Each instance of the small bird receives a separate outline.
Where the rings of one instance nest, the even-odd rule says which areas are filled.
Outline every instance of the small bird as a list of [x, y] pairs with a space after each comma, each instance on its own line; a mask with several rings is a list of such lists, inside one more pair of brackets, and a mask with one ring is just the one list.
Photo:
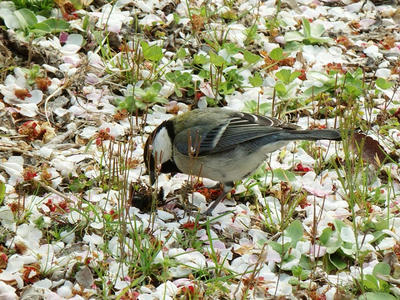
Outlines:
[[146, 167], [149, 172], [151, 185], [155, 182], [157, 172], [166, 173], [176, 172], [204, 177], [220, 182], [224, 185], [223, 192], [206, 211], [206, 215], [211, 215], [212, 211], [234, 186], [234, 182], [247, 177], [257, 170], [269, 153], [273, 152], [295, 140], [342, 140], [340, 130], [298, 130], [294, 124], [285, 124], [274, 118], [236, 111], [223, 108], [206, 108], [193, 110], [174, 117], [162, 123], [151, 133], [146, 142], [144, 152], [144, 159]]

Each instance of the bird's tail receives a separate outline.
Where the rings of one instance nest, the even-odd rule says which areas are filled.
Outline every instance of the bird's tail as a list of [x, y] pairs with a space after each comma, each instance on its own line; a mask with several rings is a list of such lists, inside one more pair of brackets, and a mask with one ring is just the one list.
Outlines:
[[331, 129], [328, 129], [324, 130], [286, 130], [283, 132], [281, 132], [280, 136], [281, 140], [334, 140], [338, 141], [342, 140], [341, 132], [338, 130]]

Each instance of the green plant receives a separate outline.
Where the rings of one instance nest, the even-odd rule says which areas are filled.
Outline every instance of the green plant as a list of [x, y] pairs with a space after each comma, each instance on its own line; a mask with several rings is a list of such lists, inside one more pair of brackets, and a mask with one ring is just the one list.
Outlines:
[[62, 19], [50, 18], [39, 22], [37, 17], [35, 13], [31, 10], [26, 8], [22, 8], [17, 10], [7, 9], [3, 9], [1, 12], [0, 17], [3, 18], [6, 25], [9, 28], [22, 30], [27, 35], [32, 34], [35, 36], [39, 36], [44, 35], [50, 33], [56, 33], [64, 31], [68, 31], [70, 26], [69, 23]]
[[245, 45], [247, 45], [253, 42], [257, 37], [257, 32], [258, 28], [256, 24], [253, 24], [253, 25], [246, 29], [245, 33], [246, 35], [246, 40], [244, 41]]
[[90, 179], [87, 178], [84, 174], [80, 174], [77, 178], [73, 178], [71, 183], [69, 185], [69, 189], [73, 192], [78, 193], [86, 191], [88, 189], [92, 188], [94, 184], [94, 181]]
[[391, 270], [390, 266], [387, 263], [381, 262], [377, 264], [374, 267], [372, 274], [366, 274], [362, 280], [361, 281], [367, 291], [378, 292], [383, 292], [387, 293], [390, 292], [390, 287], [388, 282], [382, 279], [385, 275], [386, 276], [390, 275]]
[[156, 82], [150, 86], [146, 88], [142, 88], [138, 87], [134, 88], [132, 86], [127, 89], [127, 94], [123, 100], [118, 101], [118, 107], [120, 110], [125, 109], [130, 113], [134, 113], [138, 110], [145, 110], [146, 108], [158, 103], [165, 103], [168, 101], [164, 98], [159, 96], [159, 93], [162, 87], [160, 83]]
[[[264, 225], [272, 232], [278, 232], [286, 229], [292, 221], [293, 215], [299, 203], [302, 199], [302, 194], [293, 194], [289, 183], [296, 181], [296, 177], [293, 172], [279, 168], [266, 172], [266, 167], [260, 167], [256, 173], [251, 177], [257, 181], [261, 190], [267, 190], [265, 179], [270, 177], [271, 183], [269, 184], [279, 183], [281, 190], [274, 193], [276, 197], [267, 197], [265, 200], [264, 208], [261, 212], [264, 216], [265, 220]], [[261, 179], [263, 183], [258, 182]]]
[[[344, 74], [339, 73], [333, 70], [332, 70], [327, 74], [311, 72], [307, 75], [323, 84], [319, 86], [315, 85], [309, 88], [304, 92], [304, 96], [309, 97], [313, 95], [317, 95], [323, 93], [330, 93], [331, 95], [338, 96], [344, 102], [357, 99], [362, 95], [363, 95], [366, 87], [364, 81], [362, 68], [359, 68], [352, 72], [349, 71]], [[337, 88], [340, 88], [339, 93], [338, 92]]]
[[390, 294], [386, 293], [374, 292], [368, 292], [363, 294], [357, 299], [360, 300], [394, 300], [399, 299], [394, 296]]
[[34, 65], [28, 69], [26, 69], [24, 68], [23, 70], [26, 74], [28, 84], [33, 85], [38, 77], [43, 77], [45, 76], [45, 72], [42, 70], [41, 70], [39, 65]]
[[17, 9], [20, 9], [25, 8], [30, 10], [34, 13], [37, 14], [47, 17], [50, 15], [51, 10], [54, 6], [55, 3], [54, 0], [12, 0], [12, 1]]
[[286, 98], [289, 96], [291, 96], [290, 92], [296, 89], [297, 86], [298, 85], [292, 82], [301, 75], [301, 72], [297, 71], [291, 72], [290, 70], [286, 69], [282, 69], [276, 73], [275, 72], [275, 76], [279, 79], [278, 80], [275, 85], [275, 90], [278, 97], [282, 98]]
[[[218, 53], [210, 50], [208, 58], [206, 55], [194, 55], [192, 64], [198, 71], [198, 75], [210, 83], [215, 99], [207, 98], [208, 103], [212, 106], [217, 104], [223, 96], [232, 94], [236, 90], [242, 88], [244, 79], [241, 74], [242, 70], [249, 69], [255, 64], [261, 60], [261, 57], [249, 51], [242, 49], [231, 43], [224, 43]], [[253, 76], [248, 79], [253, 86], [261, 86], [263, 81], [260, 74], [256, 72]], [[236, 54], [243, 54], [243, 59], [236, 58]], [[238, 68], [239, 64], [243, 67]]]
[[245, 102], [245, 107], [244, 111], [252, 113], [256, 113], [262, 115], [269, 115], [271, 111], [272, 105], [270, 102], [268, 102], [260, 104], [255, 100], [250, 100]]
[[332, 39], [328, 37], [322, 37], [325, 31], [325, 27], [321, 24], [317, 24], [311, 23], [305, 18], [302, 19], [303, 27], [303, 32], [295, 31], [286, 32], [284, 37], [287, 44], [286, 49], [294, 50], [299, 48], [302, 44], [307, 45], [324, 44], [328, 43], [332, 43]]
[[143, 56], [145, 59], [155, 63], [160, 61], [162, 58], [163, 57], [162, 48], [156, 45], [152, 45], [150, 46], [147, 42], [143, 41], [141, 41], [140, 44], [142, 48], [143, 54]]
[[[292, 269], [291, 265], [295, 262], [299, 264], [301, 260], [301, 257], [294, 255], [292, 249], [296, 248], [297, 243], [303, 238], [303, 228], [302, 223], [298, 220], [296, 220], [286, 227], [283, 232], [282, 242], [280, 243], [273, 241], [269, 241], [268, 243], [271, 247], [275, 251], [280, 254], [281, 258], [280, 268], [283, 270], [290, 270]], [[289, 237], [290, 241], [284, 243], [284, 237]]]
[[[166, 79], [171, 82], [174, 83], [175, 87], [174, 89], [175, 93], [178, 97], [183, 97], [182, 90], [186, 90], [187, 97], [188, 96], [192, 96], [194, 93], [194, 86], [192, 80], [192, 76], [189, 72], [173, 71], [175, 72], [170, 72], [165, 75]], [[185, 89], [188, 88], [187, 90]]]
[[328, 256], [325, 256], [325, 265], [327, 272], [334, 270], [342, 270], [347, 267], [349, 263], [351, 264], [354, 259], [354, 255], [359, 251], [355, 248], [356, 240], [353, 230], [349, 226], [345, 225], [342, 221], [334, 220], [334, 229], [328, 227], [324, 229], [319, 239], [322, 246], [326, 247]]
[[5, 193], [6, 189], [5, 182], [4, 184], [1, 180], [0, 183], [0, 206], [2, 205], [5, 198]]
[[291, 270], [293, 277], [289, 282], [290, 284], [294, 285], [298, 285], [303, 281], [309, 278], [311, 272], [310, 270], [306, 270], [300, 265], [295, 265], [297, 266], [293, 266]]

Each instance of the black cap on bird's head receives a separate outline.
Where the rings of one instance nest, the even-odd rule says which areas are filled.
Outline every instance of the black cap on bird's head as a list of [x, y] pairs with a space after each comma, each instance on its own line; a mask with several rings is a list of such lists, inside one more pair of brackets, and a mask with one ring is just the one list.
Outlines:
[[144, 159], [147, 170], [149, 173], [151, 186], [155, 181], [158, 172], [164, 173], [179, 172], [179, 170], [173, 160], [172, 154], [173, 150], [172, 146], [174, 135], [174, 130], [173, 125], [171, 121], [165, 121], [157, 127], [150, 135], [147, 140], [145, 144], [144, 153]]

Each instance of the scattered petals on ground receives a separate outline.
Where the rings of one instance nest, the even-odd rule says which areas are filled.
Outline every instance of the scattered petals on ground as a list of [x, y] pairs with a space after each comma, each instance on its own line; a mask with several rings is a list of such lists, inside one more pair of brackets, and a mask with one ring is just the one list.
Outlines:
[[[10, 1], [1, 1], [0, 81], [0, 299], [28, 299], [38, 297], [49, 299], [270, 299], [274, 297], [308, 299], [337, 299], [369, 292], [399, 298], [400, 218], [399, 126], [400, 116], [399, 62], [400, 50], [398, 0], [345, 1], [141, 1], [119, 0], [112, 3], [85, 0], [76, 8], [70, 1], [61, 1], [44, 16], [30, 8], [19, 9]], [[219, 196], [218, 182], [182, 174], [160, 174], [156, 186], [150, 187], [143, 160], [144, 144], [149, 134], [165, 120], [195, 108], [226, 106], [232, 109], [275, 116], [305, 129], [342, 128], [344, 136], [356, 128], [368, 137], [361, 153], [359, 144], [352, 142], [293, 142], [272, 154], [254, 175], [236, 184], [235, 188], [207, 219], [204, 214], [209, 204]]]

